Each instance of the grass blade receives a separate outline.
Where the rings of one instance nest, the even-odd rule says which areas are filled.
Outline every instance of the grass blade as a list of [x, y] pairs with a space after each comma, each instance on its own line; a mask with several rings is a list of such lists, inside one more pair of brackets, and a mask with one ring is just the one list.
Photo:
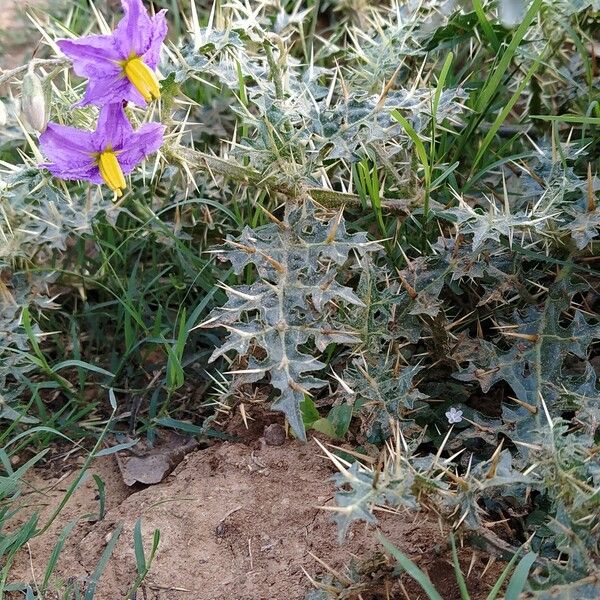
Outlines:
[[391, 113], [392, 117], [399, 123], [401, 124], [409, 137], [415, 145], [415, 149], [419, 159], [425, 171], [425, 176], [426, 182], [428, 185], [430, 178], [430, 170], [428, 156], [427, 152], [423, 143], [419, 136], [407, 119], [395, 108]]
[[454, 534], [451, 534], [451, 541], [453, 564], [456, 578], [459, 588], [462, 600], [470, 600], [470, 595], [469, 595], [465, 579], [460, 566], [456, 545], [455, 538]]
[[531, 567], [537, 558], [537, 553], [530, 552], [521, 559], [514, 572], [509, 582], [506, 592], [504, 600], [518, 600], [525, 587]]
[[565, 114], [567, 115], [531, 115], [531, 118], [539, 120], [563, 123], [569, 123], [593, 125], [600, 125], [600, 117], [595, 117], [580, 115]]
[[500, 47], [500, 43], [492, 25], [485, 14], [481, 0], [473, 0], [473, 7], [476, 13], [479, 23], [484, 34], [490, 44], [496, 53]]
[[97, 474], [93, 474], [92, 476], [96, 484], [98, 491], [99, 508], [98, 517], [99, 522], [104, 519], [105, 513], [106, 496], [105, 493], [105, 484], [101, 477]]
[[505, 51], [479, 96], [476, 105], [476, 111], [480, 113], [484, 112], [497, 90], [515, 53], [530, 25], [540, 9], [543, 0], [534, 0], [526, 14], [522, 22], [517, 29], [509, 45]]
[[138, 518], [135, 523], [134, 528], [134, 547], [136, 562], [136, 567], [139, 575], [146, 571], [146, 562], [144, 550], [143, 546], [143, 542], [141, 530], [141, 520], [142, 519]]
[[494, 585], [492, 589], [486, 598], [486, 600], [496, 600], [497, 597], [504, 583], [518, 559], [521, 549], [518, 549], [514, 554], [502, 572]]
[[401, 552], [386, 538], [382, 534], [378, 534], [378, 538], [385, 548], [397, 561], [400, 565], [421, 587], [425, 592], [430, 600], [443, 600], [442, 596], [435, 589], [430, 579], [417, 565]]
[[444, 63], [438, 79], [437, 86], [435, 91], [433, 103], [432, 118], [435, 123], [437, 120], [437, 112], [442, 92], [444, 88], [446, 79], [448, 74], [454, 57], [451, 51], [447, 56]]
[[95, 569], [90, 578], [88, 586], [83, 600], [93, 600], [99, 580], [104, 572], [120, 536], [123, 528], [123, 523], [118, 523], [110, 539], [105, 548]]
[[531, 67], [517, 89], [503, 108], [498, 115], [486, 135], [473, 162], [472, 170], [475, 169], [486, 152], [493, 139], [515, 104], [521, 96], [523, 91], [528, 84], [531, 78], [538, 69], [542, 59], [541, 53]]
[[78, 519], [74, 519], [67, 524], [63, 529], [53, 549], [48, 562], [41, 587], [42, 593], [46, 592], [52, 573], [53, 573], [65, 543], [68, 537], [78, 522]]

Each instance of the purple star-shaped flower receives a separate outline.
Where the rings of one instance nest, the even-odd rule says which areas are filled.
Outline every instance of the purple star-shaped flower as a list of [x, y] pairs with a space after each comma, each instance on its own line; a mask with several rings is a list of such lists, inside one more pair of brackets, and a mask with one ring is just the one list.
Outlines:
[[124, 17], [111, 35], [93, 35], [74, 40], [59, 40], [58, 45], [63, 53], [73, 60], [74, 73], [89, 80], [85, 95], [79, 105], [95, 104], [100, 106], [117, 101], [127, 100], [144, 107], [147, 101], [160, 97], [158, 82], [154, 73], [159, 60], [160, 47], [167, 33], [166, 11], [162, 10], [153, 17], [149, 16], [141, 0], [121, 0], [124, 11]]
[[72, 127], [49, 123], [47, 129], [40, 137], [40, 143], [42, 150], [50, 162], [41, 165], [49, 170], [53, 175], [66, 180], [86, 180], [97, 184], [106, 183], [119, 197], [126, 186], [124, 175], [130, 173], [145, 158], [159, 149], [162, 143], [164, 126], [158, 123], [148, 123], [134, 131], [125, 114], [121, 103], [113, 103], [102, 108], [99, 116], [97, 128], [94, 132], [82, 130]]
[[445, 415], [448, 420], [449, 424], [453, 424], [460, 423], [463, 419], [462, 414], [463, 416], [463, 411], [455, 408], [456, 407], [451, 407], [450, 410], [445, 413]]

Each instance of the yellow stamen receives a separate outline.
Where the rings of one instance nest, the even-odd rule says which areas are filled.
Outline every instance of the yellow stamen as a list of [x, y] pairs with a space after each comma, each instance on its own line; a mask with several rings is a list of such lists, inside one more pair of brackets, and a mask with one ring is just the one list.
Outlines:
[[115, 152], [109, 149], [106, 149], [98, 155], [98, 165], [101, 177], [112, 191], [116, 193], [118, 197], [121, 197], [126, 186], [126, 182]]
[[149, 103], [153, 98], [160, 99], [160, 90], [158, 80], [154, 72], [138, 57], [133, 57], [123, 63], [123, 68], [125, 75], [144, 98]]

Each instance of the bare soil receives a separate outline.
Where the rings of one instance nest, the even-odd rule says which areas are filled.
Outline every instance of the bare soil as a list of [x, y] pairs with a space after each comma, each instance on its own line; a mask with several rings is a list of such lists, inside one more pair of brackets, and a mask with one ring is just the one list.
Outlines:
[[34, 46], [41, 36], [38, 32], [34, 30], [27, 18], [26, 14], [29, 9], [37, 7], [45, 7], [49, 0], [0, 0], [0, 68], [8, 69], [20, 66], [26, 59], [30, 58]]
[[[97, 460], [91, 471], [101, 477], [106, 486], [107, 511], [103, 520], [97, 522], [98, 506], [97, 488], [91, 476], [77, 491], [50, 529], [29, 545], [29, 554], [20, 554], [11, 575], [11, 581], [41, 582], [48, 559], [62, 529], [74, 518], [80, 519], [64, 547], [52, 583], [57, 592], [64, 588], [64, 582], [76, 578], [84, 588], [117, 524], [123, 523], [123, 532], [98, 588], [95, 600], [114, 600], [125, 597], [136, 575], [132, 528], [139, 517], [147, 550], [155, 528], [160, 530], [160, 546], [153, 566], [137, 597], [149, 600], [301, 600], [312, 587], [307, 574], [318, 579], [327, 572], [315, 556], [346, 578], [351, 560], [363, 571], [362, 582], [355, 592], [341, 597], [368, 600], [391, 598], [425, 599], [423, 591], [405, 576], [402, 581], [406, 594], [396, 577], [392, 577], [393, 564], [383, 556], [374, 536], [375, 528], [356, 523], [341, 546], [330, 513], [318, 507], [334, 505], [333, 469], [314, 441], [307, 444], [290, 441], [281, 446], [269, 446], [257, 438], [251, 443], [223, 443], [189, 454], [167, 479], [156, 486], [127, 488], [112, 456]], [[445, 600], [460, 599], [447, 547], [447, 538], [432, 519], [423, 514], [381, 514], [380, 530], [400, 549], [426, 570]], [[56, 472], [56, 467], [35, 469], [23, 498], [24, 515], [40, 509], [43, 522], [62, 498], [78, 467], [70, 464], [66, 473]], [[468, 582], [474, 599], [484, 598], [498, 574], [499, 565], [480, 577], [485, 564], [484, 558], [476, 558]], [[473, 553], [462, 551], [463, 571], [467, 572]]]

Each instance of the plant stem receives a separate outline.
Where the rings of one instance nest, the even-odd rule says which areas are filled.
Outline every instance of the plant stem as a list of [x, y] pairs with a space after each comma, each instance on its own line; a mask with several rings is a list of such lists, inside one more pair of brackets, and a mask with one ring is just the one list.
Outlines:
[[[208, 154], [180, 146], [163, 148], [163, 152], [169, 161], [188, 164], [192, 173], [199, 169], [214, 175], [221, 175], [242, 185], [252, 185], [270, 192], [285, 195], [293, 201], [303, 197], [309, 197], [316, 202], [326, 207], [340, 207], [345, 205], [356, 206], [362, 206], [361, 199], [358, 195], [322, 188], [317, 188], [301, 183], [295, 186], [291, 186], [272, 175], [266, 175], [249, 167], [245, 166]], [[381, 207], [389, 212], [404, 215], [409, 215], [412, 209], [422, 204], [422, 199], [419, 195], [409, 199], [381, 199]], [[367, 197], [367, 203], [371, 202]]]
[[263, 44], [271, 76], [271, 80], [273, 81], [275, 88], [276, 98], [280, 100], [284, 100], [284, 95], [281, 70], [274, 57], [271, 44], [267, 40]]
[[31, 67], [50, 67], [52, 66], [57, 67], [70, 65], [71, 61], [66, 58], [57, 58], [55, 59], [33, 59], [26, 64], [7, 71], [0, 69], [0, 86], [11, 79], [26, 71]]

